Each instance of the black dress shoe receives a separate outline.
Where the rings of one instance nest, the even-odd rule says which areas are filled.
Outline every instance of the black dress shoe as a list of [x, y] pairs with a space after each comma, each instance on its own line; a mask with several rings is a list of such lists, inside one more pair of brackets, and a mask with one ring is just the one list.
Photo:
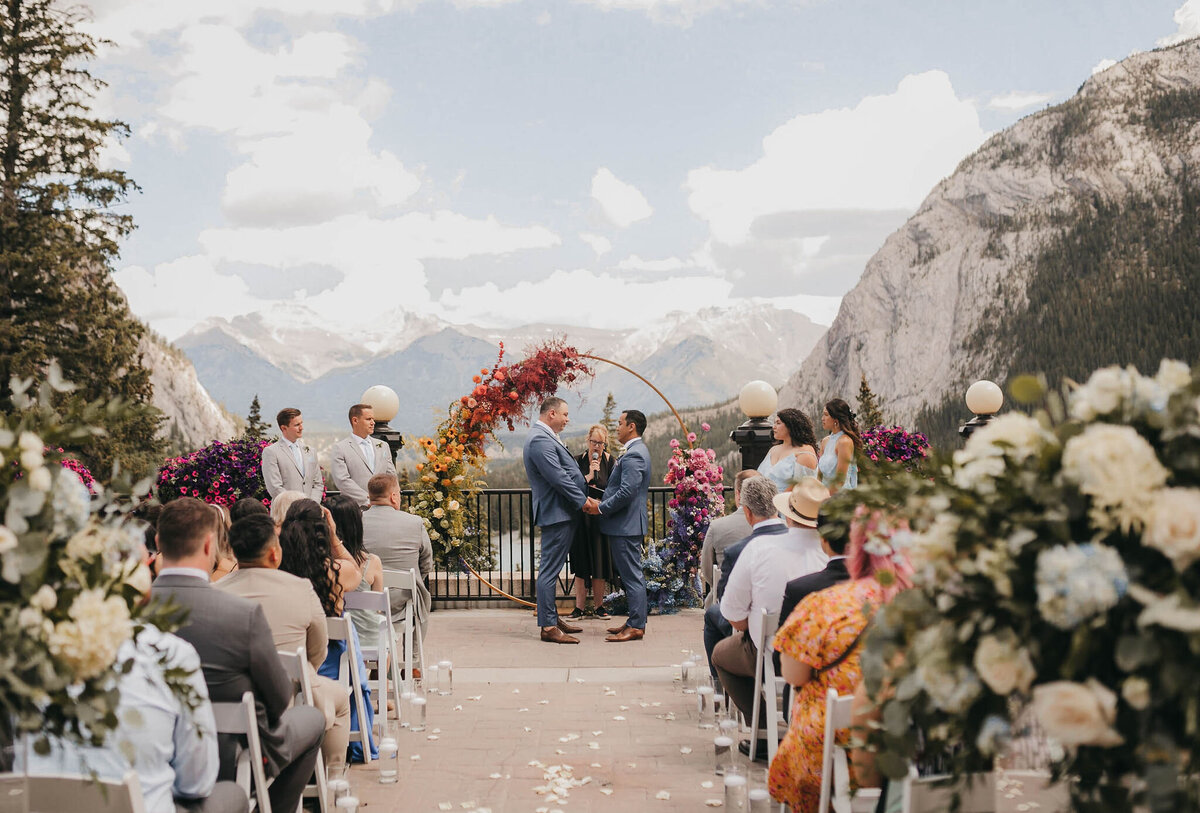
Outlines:
[[560, 618], [557, 623], [557, 628], [563, 632], [569, 634], [574, 634], [582, 632], [582, 628], [567, 624]]
[[598, 619], [605, 620], [609, 620], [611, 617], [607, 612], [602, 605], [596, 607], [593, 612], [594, 617]]
[[[766, 739], [759, 739], [755, 751], [755, 762], [761, 762], [766, 763], [768, 758], [768, 745]], [[739, 752], [749, 758], [750, 752], [750, 739], [739, 741], [738, 748]]]

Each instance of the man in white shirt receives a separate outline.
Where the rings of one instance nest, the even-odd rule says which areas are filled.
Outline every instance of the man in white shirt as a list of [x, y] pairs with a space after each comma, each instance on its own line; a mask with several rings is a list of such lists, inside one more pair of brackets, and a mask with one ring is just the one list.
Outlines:
[[302, 441], [303, 421], [300, 410], [289, 407], [280, 411], [276, 417], [281, 436], [279, 440], [263, 449], [261, 468], [266, 489], [272, 500], [283, 491], [296, 491], [317, 502], [321, 502], [324, 491], [323, 477], [315, 452]]
[[333, 448], [331, 463], [332, 483], [339, 491], [365, 507], [369, 504], [367, 483], [374, 475], [387, 473], [396, 476], [392, 453], [386, 443], [371, 436], [375, 425], [372, 406], [364, 404], [355, 404], [349, 410], [350, 436], [338, 441]]
[[714, 566], [721, 566], [726, 548], [751, 534], [751, 527], [741, 507], [741, 489], [745, 481], [762, 475], [752, 468], [738, 472], [734, 480], [734, 509], [724, 516], [712, 520], [706, 533], [701, 552], [701, 578], [708, 587], [708, 591], [704, 598], [703, 605], [706, 609], [716, 604], [716, 587], [712, 575]]
[[783, 512], [789, 528], [788, 533], [763, 537], [744, 549], [735, 564], [720, 602], [721, 613], [733, 627], [734, 634], [715, 645], [712, 661], [723, 686], [747, 719], [751, 718], [758, 641], [762, 631], [761, 611], [779, 612], [787, 583], [791, 580], [823, 569], [827, 561], [816, 526], [821, 504], [829, 498], [829, 491], [815, 477], [802, 479], [791, 491], [776, 496], [775, 503]]

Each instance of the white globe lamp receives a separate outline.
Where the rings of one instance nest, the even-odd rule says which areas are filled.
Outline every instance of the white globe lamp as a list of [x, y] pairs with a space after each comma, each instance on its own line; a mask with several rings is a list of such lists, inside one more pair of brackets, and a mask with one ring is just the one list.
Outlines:
[[746, 384], [742, 389], [739, 396], [739, 406], [747, 417], [752, 419], [765, 418], [774, 412], [778, 404], [778, 396], [775, 388], [766, 381], [754, 380]]
[[1000, 387], [992, 381], [986, 380], [979, 380], [972, 384], [966, 392], [966, 405], [971, 412], [977, 415], [993, 415], [1000, 410], [1003, 404], [1003, 393]]
[[395, 417], [399, 409], [399, 399], [397, 393], [389, 387], [382, 385], [376, 385], [367, 389], [361, 396], [360, 403], [372, 406], [376, 421], [380, 423], [387, 423]]

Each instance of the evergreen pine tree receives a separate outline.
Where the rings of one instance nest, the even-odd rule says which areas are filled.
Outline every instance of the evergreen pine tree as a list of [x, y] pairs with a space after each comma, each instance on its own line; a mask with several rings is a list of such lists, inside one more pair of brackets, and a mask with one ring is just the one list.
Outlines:
[[877, 398], [870, 388], [866, 378], [862, 374], [858, 396], [858, 407], [857, 423], [863, 429], [868, 429], [883, 425], [884, 420], [879, 407]]
[[255, 394], [251, 403], [249, 412], [243, 437], [254, 440], [261, 440], [266, 439], [269, 428], [268, 424], [262, 420], [260, 403], [257, 394]]
[[11, 377], [42, 377], [51, 358], [59, 361], [65, 378], [79, 387], [71, 394], [61, 396], [60, 409], [70, 400], [120, 399], [132, 408], [110, 412], [105, 436], [91, 439], [76, 451], [97, 477], [105, 481], [117, 460], [127, 473], [147, 474], [161, 461], [164, 445], [157, 437], [162, 416], [151, 404], [152, 386], [139, 346], [146, 329], [130, 312], [110, 273], [120, 239], [134, 228], [131, 217], [111, 210], [138, 187], [121, 171], [103, 168], [98, 157], [106, 141], [128, 134], [125, 124], [91, 117], [91, 100], [104, 84], [90, 75], [86, 63], [95, 55], [96, 41], [79, 29], [81, 11], [61, 8], [54, 0], [5, 0], [0, 6], [0, 400], [8, 399]]
[[607, 396], [601, 419], [598, 423], [605, 428], [607, 435], [607, 449], [610, 455], [615, 457], [620, 453], [622, 445], [617, 438], [617, 420], [616, 401], [611, 390]]

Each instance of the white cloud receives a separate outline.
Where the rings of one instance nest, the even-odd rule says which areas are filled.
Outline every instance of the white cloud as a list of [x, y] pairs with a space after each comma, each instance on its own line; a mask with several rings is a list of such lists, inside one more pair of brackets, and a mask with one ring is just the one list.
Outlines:
[[627, 270], [657, 272], [667, 272], [681, 270], [689, 265], [677, 257], [669, 257], [657, 260], [644, 259], [635, 254], [620, 261], [616, 267], [620, 270]]
[[653, 209], [640, 191], [633, 185], [619, 180], [609, 169], [602, 167], [596, 171], [591, 184], [591, 196], [598, 203], [606, 218], [618, 228], [625, 228], [633, 223], [646, 219], [653, 213]]
[[580, 233], [579, 238], [591, 248], [598, 257], [608, 253], [612, 250], [612, 244], [610, 240], [603, 236], [590, 233]]
[[741, 171], [705, 167], [688, 172], [689, 203], [693, 211], [706, 221], [719, 241], [736, 244], [747, 239], [754, 219], [770, 213], [822, 209], [914, 209], [937, 182], [950, 173], [961, 159], [987, 139], [973, 102], [957, 98], [948, 76], [940, 70], [904, 77], [893, 94], [867, 97], [856, 106], [797, 116], [771, 133], [763, 141], [763, 157]]
[[1159, 39], [1156, 44], [1160, 47], [1169, 46], [1200, 35], [1200, 0], [1187, 0], [1174, 12], [1173, 19], [1177, 26], [1177, 31], [1173, 34]]
[[594, 6], [605, 11], [619, 10], [641, 12], [647, 15], [653, 21], [687, 26], [703, 15], [717, 10], [747, 4], [754, 0], [576, 0], [580, 2]]
[[191, 255], [156, 265], [152, 271], [139, 266], [128, 266], [114, 273], [114, 279], [125, 294], [132, 311], [169, 339], [177, 338], [199, 322], [212, 317], [230, 318], [255, 311], [265, 303], [250, 296], [247, 284], [239, 277], [219, 273], [210, 257]]
[[565, 303], [599, 300], [620, 304], [610, 307], [574, 309], [573, 318], [578, 326], [615, 329], [640, 326], [676, 310], [692, 311], [728, 300], [732, 285], [717, 277], [666, 278], [649, 281], [636, 281], [610, 274], [578, 269], [570, 271], [557, 270], [547, 279], [535, 282], [526, 281], [502, 290], [493, 283], [443, 293], [440, 302], [445, 318], [455, 321], [502, 327], [537, 321], [562, 322]]
[[1092, 68], [1091, 72], [1092, 76], [1098, 74], [1119, 63], [1115, 60], [1111, 59], [1103, 59]]
[[989, 101], [987, 106], [992, 109], [1008, 111], [1015, 111], [1045, 104], [1053, 98], [1053, 94], [1045, 93], [1012, 91], [1008, 93], [995, 96]]

